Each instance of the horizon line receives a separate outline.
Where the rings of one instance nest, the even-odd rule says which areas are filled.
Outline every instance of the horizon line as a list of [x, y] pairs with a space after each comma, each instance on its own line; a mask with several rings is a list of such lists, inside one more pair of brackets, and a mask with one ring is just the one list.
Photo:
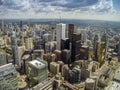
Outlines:
[[[60, 18], [0, 18], [0, 20], [10, 20], [8, 19], [14, 20], [18, 20], [16, 19], [21, 20], [30, 20], [34, 19], [34, 20], [38, 19], [47, 20], [47, 19], [52, 20], [59, 20]], [[83, 19], [77, 18], [79, 19], [75, 18], [62, 18], [64, 20], [73, 20], [71, 19], [76, 20], [86, 20], [95, 21], [99, 21], [112, 22], [120, 22], [119, 20], [107, 20], [95, 19]]]

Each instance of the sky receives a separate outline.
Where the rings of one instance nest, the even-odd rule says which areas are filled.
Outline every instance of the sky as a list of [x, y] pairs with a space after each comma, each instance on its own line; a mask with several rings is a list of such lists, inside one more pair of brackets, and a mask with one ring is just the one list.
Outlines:
[[49, 18], [51, 19], [58, 18], [73, 19], [89, 19], [102, 20], [119, 21], [120, 21], [120, 0], [0, 0], [0, 18], [3, 19], [8, 18], [12, 19], [19, 18], [34, 18]]

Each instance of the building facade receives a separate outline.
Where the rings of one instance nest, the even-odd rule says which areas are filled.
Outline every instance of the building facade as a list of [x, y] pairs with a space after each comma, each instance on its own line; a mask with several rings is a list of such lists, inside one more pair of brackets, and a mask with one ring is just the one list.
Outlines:
[[66, 25], [67, 24], [60, 23], [56, 25], [56, 38], [57, 44], [56, 48], [57, 50], [61, 50], [61, 39], [64, 39], [65, 37]]
[[12, 64], [12, 63], [8, 64], [5, 65], [1, 66], [0, 67], [0, 90], [18, 90], [18, 85], [17, 72], [15, 68]]

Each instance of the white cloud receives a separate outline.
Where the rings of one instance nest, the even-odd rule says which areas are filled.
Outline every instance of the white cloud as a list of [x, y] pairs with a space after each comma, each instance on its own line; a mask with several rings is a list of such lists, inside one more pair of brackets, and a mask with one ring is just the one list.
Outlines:
[[[93, 19], [97, 17], [99, 19], [103, 18], [104, 20], [103, 16], [105, 16], [108, 20], [108, 16], [106, 15], [110, 15], [110, 19], [115, 19], [113, 18], [115, 15], [115, 17], [119, 15], [119, 12], [114, 9], [112, 0], [80, 0], [81, 1], [73, 0], [5, 0], [1, 1], [3, 2], [1, 6], [0, 4], [0, 18], [52, 18], [61, 16], [65, 18], [84, 18], [88, 19], [93, 17]], [[112, 13], [112, 16], [111, 15]]]

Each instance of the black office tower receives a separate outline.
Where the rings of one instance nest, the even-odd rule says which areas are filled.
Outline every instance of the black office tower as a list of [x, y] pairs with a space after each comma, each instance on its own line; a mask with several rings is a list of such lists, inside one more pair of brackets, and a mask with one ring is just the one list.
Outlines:
[[72, 41], [72, 39], [74, 31], [74, 24], [69, 24], [68, 27], [68, 34], [70, 41], [71, 43]]
[[68, 38], [64, 38], [66, 39], [61, 39], [61, 50], [65, 49], [69, 49], [70, 47], [70, 43]]
[[64, 49], [63, 51], [62, 49], [61, 57], [62, 61], [66, 64], [70, 64], [71, 62], [71, 54], [70, 50]]
[[74, 62], [75, 60], [79, 60], [80, 59], [80, 55], [81, 41], [81, 34], [79, 33], [73, 33], [72, 37], [73, 35], [72, 40], [71, 54], [71, 61]]

